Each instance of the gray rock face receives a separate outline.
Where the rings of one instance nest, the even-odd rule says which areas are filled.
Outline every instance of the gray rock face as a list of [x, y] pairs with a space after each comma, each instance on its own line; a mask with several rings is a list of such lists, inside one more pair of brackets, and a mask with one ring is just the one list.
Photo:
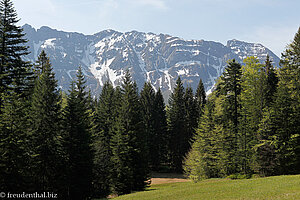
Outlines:
[[23, 28], [27, 36], [30, 53], [25, 59], [35, 62], [40, 52], [44, 49], [47, 54], [50, 58], [59, 85], [63, 90], [67, 91], [79, 65], [81, 65], [86, 76], [88, 86], [95, 95], [99, 93], [105, 81], [110, 80], [114, 86], [119, 85], [126, 70], [129, 69], [133, 78], [141, 89], [145, 81], [149, 81], [155, 89], [161, 88], [165, 96], [168, 96], [172, 90], [179, 75], [186, 85], [191, 85], [195, 90], [201, 77], [206, 90], [209, 90], [214, 84], [216, 79], [222, 74], [228, 59], [235, 59], [241, 63], [243, 59], [249, 56], [257, 56], [263, 63], [268, 53], [277, 67], [280, 59], [268, 49], [260, 44], [248, 43], [235, 40], [231, 40], [227, 42], [227, 46], [217, 42], [200, 40], [186, 40], [168, 35], [162, 34], [145, 33], [134, 31], [123, 33], [112, 30], [107, 30], [91, 35], [59, 31], [46, 27], [42, 27], [36, 30], [29, 25], [24, 25]]

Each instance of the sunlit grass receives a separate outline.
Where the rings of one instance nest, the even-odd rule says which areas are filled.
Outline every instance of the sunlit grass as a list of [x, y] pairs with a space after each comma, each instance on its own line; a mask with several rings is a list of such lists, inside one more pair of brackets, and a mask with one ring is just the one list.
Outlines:
[[158, 199], [165, 200], [186, 200], [213, 199], [300, 199], [300, 175], [293, 176], [280, 176], [263, 178], [249, 179], [238, 180], [220, 179], [211, 179], [195, 183], [189, 182], [164, 184], [151, 186], [147, 191], [134, 193], [114, 198], [116, 200], [154, 200]]

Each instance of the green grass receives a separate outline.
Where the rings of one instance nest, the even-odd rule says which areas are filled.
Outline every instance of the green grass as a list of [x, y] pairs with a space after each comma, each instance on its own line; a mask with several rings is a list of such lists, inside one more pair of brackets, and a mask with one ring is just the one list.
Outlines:
[[189, 182], [179, 183], [172, 183], [159, 185], [155, 185], [144, 191], [121, 196], [113, 199], [116, 200], [154, 200], [158, 199], [163, 200], [192, 200], [209, 199], [207, 200], [216, 199], [286, 199], [300, 199], [300, 175], [295, 175], [293, 176], [281, 176], [261, 178], [237, 180], [221, 179], [212, 179], [206, 180], [196, 183]]

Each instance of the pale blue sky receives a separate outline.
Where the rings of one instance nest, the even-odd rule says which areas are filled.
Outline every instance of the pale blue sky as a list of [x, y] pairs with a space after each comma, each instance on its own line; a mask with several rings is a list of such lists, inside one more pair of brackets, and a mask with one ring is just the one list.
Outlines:
[[20, 25], [27, 23], [36, 28], [46, 25], [59, 30], [80, 32], [86, 34], [93, 34], [108, 28], [123, 32], [134, 30], [145, 32], [161, 33], [165, 33], [187, 39], [201, 39], [215, 41], [225, 44], [227, 40], [234, 39], [260, 43], [271, 49], [275, 53], [279, 56], [286, 46], [293, 38], [300, 24], [300, 0], [13, 0], [16, 9], [20, 19], [21, 17]]

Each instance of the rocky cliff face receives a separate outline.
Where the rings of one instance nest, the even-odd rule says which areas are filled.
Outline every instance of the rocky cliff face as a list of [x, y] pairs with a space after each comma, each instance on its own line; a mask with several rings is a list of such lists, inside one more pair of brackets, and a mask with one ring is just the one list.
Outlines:
[[119, 85], [126, 70], [129, 69], [133, 78], [141, 89], [145, 81], [149, 81], [156, 90], [160, 87], [166, 97], [171, 92], [179, 75], [185, 84], [191, 85], [195, 90], [201, 77], [207, 91], [214, 85], [215, 81], [222, 73], [226, 65], [227, 59], [236, 59], [239, 63], [245, 58], [249, 56], [257, 56], [263, 63], [268, 53], [276, 66], [280, 59], [267, 48], [260, 44], [248, 43], [236, 40], [232, 40], [228, 41], [226, 46], [218, 42], [199, 40], [186, 40], [168, 35], [164, 34], [160, 34], [146, 33], [134, 31], [123, 33], [112, 30], [107, 30], [91, 35], [59, 31], [46, 27], [42, 27], [36, 30], [29, 25], [23, 25], [28, 40], [31, 54], [26, 57], [27, 60], [36, 61], [38, 56], [43, 48], [49, 57], [53, 66], [59, 86], [64, 90], [67, 91], [79, 65], [81, 65], [87, 78], [87, 84], [94, 94], [99, 93], [105, 81], [110, 80], [114, 86]]

